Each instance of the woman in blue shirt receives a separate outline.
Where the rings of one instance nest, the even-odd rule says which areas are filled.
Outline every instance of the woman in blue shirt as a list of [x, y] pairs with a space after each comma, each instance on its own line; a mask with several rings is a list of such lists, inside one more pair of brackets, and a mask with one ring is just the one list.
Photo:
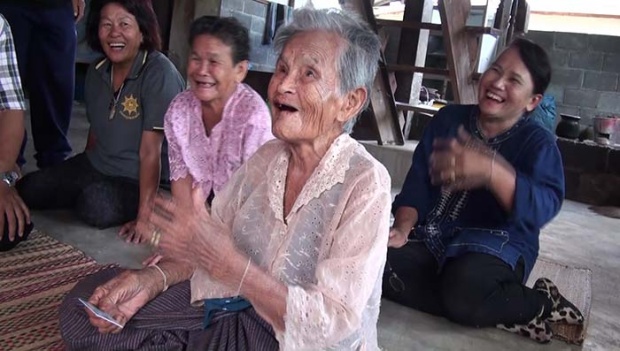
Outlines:
[[541, 47], [525, 39], [516, 39], [480, 78], [478, 105], [451, 105], [440, 110], [428, 125], [413, 157], [413, 162], [401, 191], [393, 203], [395, 221], [390, 233], [388, 261], [384, 278], [384, 297], [425, 312], [444, 316], [457, 323], [478, 327], [497, 326], [529, 337], [540, 342], [549, 342], [553, 335], [549, 323], [583, 323], [583, 317], [577, 308], [560, 295], [552, 282], [544, 277], [538, 280], [533, 289], [524, 286], [538, 255], [540, 229], [559, 212], [564, 195], [564, 177], [561, 157], [553, 135], [527, 116], [541, 100], [550, 80], [551, 70], [548, 57]]

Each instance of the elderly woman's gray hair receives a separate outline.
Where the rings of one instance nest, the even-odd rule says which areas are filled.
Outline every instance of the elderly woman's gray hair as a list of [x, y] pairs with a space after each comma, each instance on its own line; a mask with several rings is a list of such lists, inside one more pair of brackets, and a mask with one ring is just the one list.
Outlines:
[[[381, 48], [379, 37], [365, 22], [352, 14], [333, 9], [324, 9], [318, 10], [305, 7], [294, 11], [292, 21], [278, 30], [274, 42], [275, 50], [279, 54], [290, 39], [297, 34], [303, 32], [319, 30], [335, 33], [344, 39], [348, 44], [337, 62], [337, 68], [340, 80], [340, 94], [344, 94], [360, 87], [365, 87], [367, 91], [367, 98], [360, 112], [368, 106], [373, 83], [378, 67], [378, 62], [380, 58]], [[347, 122], [342, 129], [349, 134], [357, 120], [357, 116]]]

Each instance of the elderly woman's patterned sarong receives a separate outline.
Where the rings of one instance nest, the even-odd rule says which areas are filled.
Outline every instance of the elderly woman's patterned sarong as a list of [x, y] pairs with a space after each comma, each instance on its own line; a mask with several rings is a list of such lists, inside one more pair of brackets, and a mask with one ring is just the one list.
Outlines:
[[114, 268], [99, 272], [80, 281], [63, 302], [60, 308], [60, 327], [68, 350], [278, 350], [278, 345], [272, 327], [251, 308], [238, 312], [219, 312], [215, 314], [207, 329], [203, 329], [204, 308], [190, 306], [190, 286], [189, 281], [173, 286], [139, 310], [119, 334], [101, 334], [89, 323], [87, 315], [82, 304], [77, 301], [80, 297], [88, 300], [95, 288], [121, 273], [122, 269]]

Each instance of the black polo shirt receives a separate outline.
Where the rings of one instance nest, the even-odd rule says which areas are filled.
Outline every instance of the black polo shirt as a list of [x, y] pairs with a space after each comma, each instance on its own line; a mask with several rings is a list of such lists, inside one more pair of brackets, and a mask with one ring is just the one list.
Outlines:
[[[149, 53], [141, 50], [134, 61], [131, 70], [122, 87], [117, 93], [113, 92], [111, 81], [111, 62], [106, 59], [90, 66], [86, 76], [85, 89], [85, 99], [87, 114], [91, 129], [96, 139], [94, 147], [86, 152], [92, 164], [98, 171], [111, 176], [120, 176], [139, 180], [139, 153], [142, 131], [163, 131], [164, 116], [172, 99], [185, 88], [184, 80], [169, 59], [161, 53], [156, 51]], [[166, 142], [162, 149], [162, 179], [169, 179], [169, 168]]]

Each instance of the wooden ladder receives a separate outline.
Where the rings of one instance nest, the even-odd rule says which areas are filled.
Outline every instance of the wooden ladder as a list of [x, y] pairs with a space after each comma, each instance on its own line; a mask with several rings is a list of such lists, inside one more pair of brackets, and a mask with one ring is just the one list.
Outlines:
[[[384, 55], [372, 91], [371, 110], [379, 136], [378, 144], [405, 144], [402, 131], [405, 127], [405, 115], [412, 111], [427, 113], [434, 112], [426, 106], [415, 106], [420, 90], [421, 78], [417, 87], [412, 85], [413, 75], [417, 73], [434, 77], [441, 77], [451, 82], [453, 101], [460, 104], [477, 103], [477, 76], [475, 69], [478, 61], [479, 39], [482, 34], [503, 35], [505, 30], [481, 26], [471, 27], [466, 24], [471, 9], [470, 0], [438, 0], [441, 25], [424, 21], [424, 6], [428, 7], [431, 0], [407, 0], [403, 21], [375, 19], [371, 4], [372, 0], [355, 0], [354, 8], [370, 25], [377, 33], [381, 27], [399, 27], [401, 31], [401, 39], [398, 57], [406, 62], [413, 62], [417, 64], [386, 64]], [[428, 30], [434, 33], [442, 33], [447, 61], [447, 68], [432, 68], [424, 66], [426, 48], [421, 49], [422, 44], [418, 42], [421, 30]], [[404, 85], [405, 96], [400, 95], [400, 101], [396, 101], [389, 83], [390, 71], [404, 79], [398, 79], [399, 89]], [[409, 11], [408, 5], [415, 7], [414, 11]], [[503, 0], [505, 6], [507, 0]]]

